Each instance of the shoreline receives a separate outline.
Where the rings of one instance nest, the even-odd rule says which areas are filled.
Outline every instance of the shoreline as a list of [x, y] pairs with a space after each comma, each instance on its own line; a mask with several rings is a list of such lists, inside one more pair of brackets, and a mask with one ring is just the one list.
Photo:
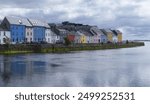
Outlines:
[[104, 44], [72, 44], [67, 46], [62, 44], [54, 44], [56, 45], [52, 44], [26, 44], [10, 45], [1, 45], [0, 48], [0, 55], [8, 55], [21, 54], [38, 53], [64, 53], [74, 51], [78, 51], [95, 50], [101, 50], [112, 49], [129, 48], [143, 46], [145, 46], [144, 42], [128, 42], [130, 43], [118, 44], [114, 44], [110, 43]]

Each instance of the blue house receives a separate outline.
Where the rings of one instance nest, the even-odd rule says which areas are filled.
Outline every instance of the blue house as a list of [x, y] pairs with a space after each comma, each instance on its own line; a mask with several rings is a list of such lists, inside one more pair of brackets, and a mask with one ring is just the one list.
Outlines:
[[[46, 23], [39, 20], [29, 19], [29, 21], [32, 25], [33, 29], [33, 42], [41, 42], [46, 41], [45, 36]], [[48, 24], [47, 23], [47, 25], [48, 25]]]
[[3, 21], [2, 22], [2, 26], [7, 29], [11, 32], [11, 43], [15, 44], [16, 43], [21, 43], [25, 41], [25, 36], [26, 26], [31, 26], [31, 25], [27, 19], [26, 18], [16, 17], [5, 17]]

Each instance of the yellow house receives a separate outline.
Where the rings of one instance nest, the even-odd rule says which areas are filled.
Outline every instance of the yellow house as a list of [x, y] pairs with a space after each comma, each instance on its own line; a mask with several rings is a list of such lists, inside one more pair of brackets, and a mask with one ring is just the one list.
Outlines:
[[107, 37], [108, 42], [113, 42], [113, 32], [109, 29], [102, 29], [102, 30], [105, 34]]
[[87, 42], [86, 39], [86, 35], [82, 34], [80, 38], [80, 43], [86, 43]]
[[79, 31], [77, 31], [77, 34], [80, 35], [80, 43], [87, 43], [87, 39], [86, 35]]
[[122, 32], [121, 32], [118, 30], [116, 30], [118, 39], [118, 42], [122, 42]]
[[118, 30], [112, 30], [115, 35], [116, 33], [117, 39], [118, 44], [119, 43], [122, 42], [122, 32], [121, 32]]

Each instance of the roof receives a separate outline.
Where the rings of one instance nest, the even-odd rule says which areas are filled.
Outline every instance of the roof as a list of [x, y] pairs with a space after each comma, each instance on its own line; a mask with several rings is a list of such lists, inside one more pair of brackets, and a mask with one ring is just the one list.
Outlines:
[[67, 32], [67, 30], [63, 29], [58, 29], [60, 33], [61, 32]]
[[0, 27], [0, 31], [9, 31], [9, 30], [1, 28]]
[[[94, 31], [90, 31], [94, 34], [92, 35], [99, 35], [97, 34], [104, 35], [104, 33], [97, 27], [93, 27], [89, 30], [93, 30]], [[93, 32], [94, 32], [95, 33], [93, 33]]]
[[104, 31], [112, 33], [113, 32], [109, 29], [104, 29]]
[[78, 31], [77, 30], [77, 34], [75, 34], [80, 36], [84, 35], [82, 32]]
[[114, 33], [109, 29], [99, 29], [106, 35], [108, 33]]
[[80, 32], [87, 36], [91, 36], [93, 35], [89, 32], [84, 30], [80, 30]]
[[44, 21], [32, 19], [28, 19], [32, 25], [33, 26], [38, 26], [50, 28], [51, 27], [47, 24], [49, 23], [44, 22]]
[[117, 34], [121, 34], [123, 33], [119, 30], [115, 30], [115, 31]]
[[28, 26], [32, 26], [28, 20], [27, 18], [20, 17], [8, 16], [6, 17], [5, 17], [8, 21], [10, 24], [23, 25]]

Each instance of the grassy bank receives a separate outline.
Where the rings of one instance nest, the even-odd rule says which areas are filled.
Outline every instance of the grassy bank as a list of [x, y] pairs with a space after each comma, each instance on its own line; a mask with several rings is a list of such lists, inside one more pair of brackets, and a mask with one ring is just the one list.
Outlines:
[[60, 44], [54, 44], [56, 45], [48, 44], [33, 44], [35, 45], [27, 44], [11, 45], [1, 45], [0, 48], [0, 54], [8, 54], [6, 55], [13, 54], [18, 54], [35, 53], [63, 53], [73, 51], [91, 50], [99, 50], [110, 49], [127, 48], [140, 46], [144, 46], [144, 43], [142, 42], [130, 42], [126, 44], [73, 44], [68, 46]]

